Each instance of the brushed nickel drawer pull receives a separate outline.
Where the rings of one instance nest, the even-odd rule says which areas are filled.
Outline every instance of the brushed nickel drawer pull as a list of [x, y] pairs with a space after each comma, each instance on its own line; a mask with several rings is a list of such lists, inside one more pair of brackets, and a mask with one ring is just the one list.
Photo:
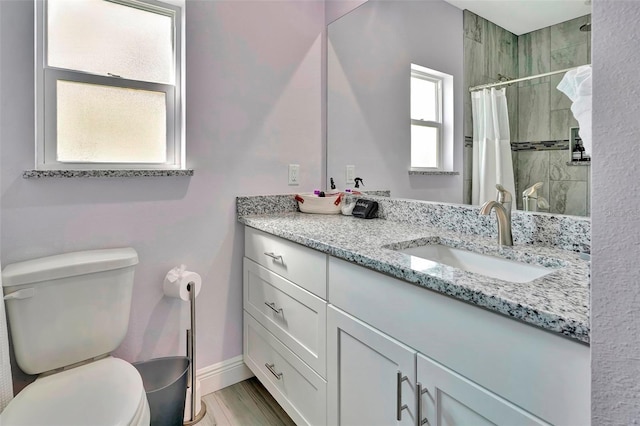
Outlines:
[[422, 384], [419, 382], [416, 383], [417, 393], [417, 397], [418, 409], [417, 414], [418, 414], [417, 418], [417, 422], [418, 426], [421, 426], [425, 424], [429, 424], [429, 422], [427, 418], [423, 418], [422, 399], [422, 395], [426, 393], [428, 393], [428, 389], [424, 388], [423, 390]]
[[265, 300], [264, 304], [274, 311], [274, 312], [279, 314], [282, 313], [283, 309], [281, 308], [276, 308], [274, 302], [266, 302]]
[[398, 370], [397, 375], [397, 420], [400, 421], [402, 420], [402, 410], [406, 409], [408, 408], [407, 404], [402, 404], [402, 381], [408, 381], [408, 377], [402, 375], [401, 371]]
[[264, 256], [265, 255], [273, 259], [273, 261], [279, 262], [278, 261], [283, 263], [283, 259], [282, 255], [276, 255], [275, 253], [271, 252], [264, 252]]
[[281, 380], [283, 373], [279, 373], [275, 371], [274, 366], [275, 368], [275, 364], [272, 363], [272, 364], [265, 363], [265, 367], [279, 380]]

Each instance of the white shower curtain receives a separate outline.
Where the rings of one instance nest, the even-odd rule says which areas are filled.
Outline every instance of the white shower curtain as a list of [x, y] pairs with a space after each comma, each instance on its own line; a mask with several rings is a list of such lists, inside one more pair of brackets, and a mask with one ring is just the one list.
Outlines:
[[496, 200], [496, 184], [502, 184], [513, 196], [513, 208], [515, 208], [516, 202], [515, 184], [511, 151], [509, 125], [505, 88], [497, 90], [493, 88], [470, 93], [472, 100], [473, 137], [472, 192], [472, 205], [478, 205], [490, 200]]

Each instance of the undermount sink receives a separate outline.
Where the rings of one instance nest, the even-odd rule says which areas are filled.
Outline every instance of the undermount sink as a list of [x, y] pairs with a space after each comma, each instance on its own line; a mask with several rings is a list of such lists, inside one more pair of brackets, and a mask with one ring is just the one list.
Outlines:
[[526, 283], [554, 272], [554, 269], [544, 267], [501, 258], [489, 255], [472, 252], [439, 244], [430, 244], [417, 247], [395, 250], [413, 256], [411, 264], [413, 269], [422, 270], [430, 269], [434, 266], [432, 262], [440, 263], [466, 271], [506, 281], [521, 283]]

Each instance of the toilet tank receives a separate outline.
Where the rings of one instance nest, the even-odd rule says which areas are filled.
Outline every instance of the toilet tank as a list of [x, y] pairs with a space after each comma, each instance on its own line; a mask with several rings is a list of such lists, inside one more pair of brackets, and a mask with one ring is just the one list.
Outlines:
[[133, 248], [120, 248], [74, 252], [6, 265], [2, 272], [2, 281], [5, 303], [16, 361], [22, 370], [29, 374], [37, 374], [66, 366], [111, 352], [119, 346], [127, 333], [131, 303], [134, 272], [139, 257]]

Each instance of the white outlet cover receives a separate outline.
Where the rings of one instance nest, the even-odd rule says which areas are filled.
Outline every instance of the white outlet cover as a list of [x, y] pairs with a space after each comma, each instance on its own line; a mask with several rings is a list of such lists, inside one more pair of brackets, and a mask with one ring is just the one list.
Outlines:
[[346, 168], [345, 179], [347, 184], [352, 184], [354, 183], [355, 175], [355, 165], [347, 165]]
[[288, 169], [288, 184], [291, 185], [299, 185], [299, 171], [300, 167], [299, 164], [289, 164]]

